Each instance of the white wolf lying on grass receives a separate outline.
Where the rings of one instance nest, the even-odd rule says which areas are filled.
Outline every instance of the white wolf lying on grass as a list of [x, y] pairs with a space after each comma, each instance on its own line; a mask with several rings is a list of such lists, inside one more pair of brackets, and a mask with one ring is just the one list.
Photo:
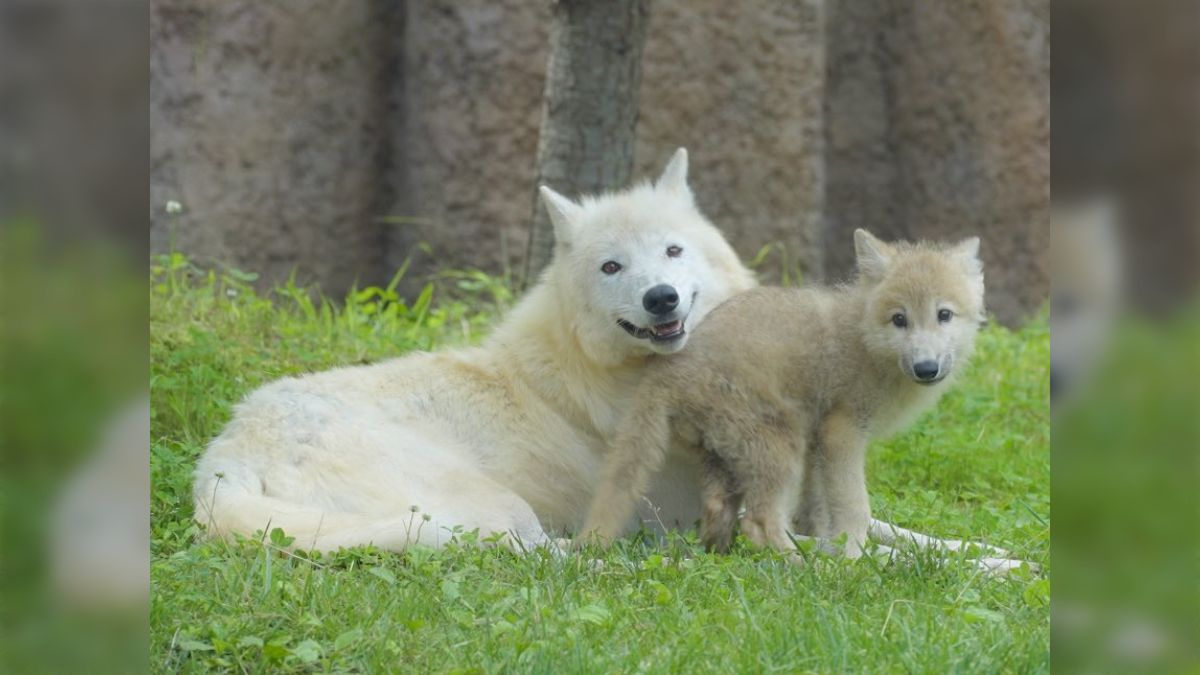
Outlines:
[[[756, 283], [716, 228], [698, 211], [687, 183], [687, 154], [679, 149], [657, 181], [575, 203], [543, 186], [542, 195], [555, 227], [556, 251], [541, 279], [480, 347], [415, 354], [373, 365], [344, 368], [271, 383], [250, 394], [198, 462], [194, 488], [195, 518], [217, 535], [283, 528], [299, 547], [327, 550], [367, 544], [398, 551], [413, 543], [436, 546], [449, 540], [453, 530], [478, 530], [481, 537], [498, 536], [524, 547], [552, 544], [554, 534], [574, 531], [581, 525], [599, 475], [603, 453], [649, 360], [684, 348], [689, 333], [708, 312], [730, 296]], [[651, 503], [630, 526], [690, 527], [699, 516], [699, 473], [690, 454], [675, 451], [647, 494]], [[872, 534], [886, 544], [904, 538], [923, 545], [956, 550], [961, 542], [939, 540], [873, 521]]]

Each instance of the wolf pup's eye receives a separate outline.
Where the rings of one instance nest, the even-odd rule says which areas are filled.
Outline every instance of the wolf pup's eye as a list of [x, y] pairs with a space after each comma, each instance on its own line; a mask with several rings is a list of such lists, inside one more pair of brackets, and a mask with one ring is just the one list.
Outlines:
[[895, 326], [899, 328], [905, 328], [907, 325], [907, 320], [905, 314], [901, 313], [894, 313], [891, 318], [891, 323]]
[[939, 309], [937, 316], [939, 323], [946, 323], [950, 321], [953, 316], [953, 312], [948, 309]]
[[682, 253], [682, 248], [676, 245], [671, 245], [666, 249], [666, 253], [668, 257], [675, 258], [679, 257]]
[[604, 274], [609, 275], [615, 274], [623, 268], [619, 263], [610, 260], [603, 263], [601, 270]]

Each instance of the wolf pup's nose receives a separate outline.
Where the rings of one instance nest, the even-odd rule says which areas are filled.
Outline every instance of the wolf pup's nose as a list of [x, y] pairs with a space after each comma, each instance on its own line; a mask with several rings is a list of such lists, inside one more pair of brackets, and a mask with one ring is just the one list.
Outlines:
[[939, 370], [939, 366], [936, 360], [928, 360], [914, 364], [913, 369], [915, 376], [922, 381], [930, 381], [937, 377]]
[[678, 306], [679, 298], [678, 294], [675, 288], [669, 285], [661, 284], [648, 290], [643, 298], [643, 305], [646, 310], [652, 314], [657, 315], [663, 315], [672, 311]]

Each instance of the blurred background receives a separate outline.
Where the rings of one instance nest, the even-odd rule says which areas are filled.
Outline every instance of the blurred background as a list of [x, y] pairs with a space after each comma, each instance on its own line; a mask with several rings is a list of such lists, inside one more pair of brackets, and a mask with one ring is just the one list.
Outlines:
[[[221, 2], [177, 0], [151, 3], [150, 116], [151, 250], [178, 249], [203, 262], [220, 262], [258, 273], [268, 286], [293, 272], [338, 298], [352, 283], [385, 283], [406, 258], [413, 257], [410, 280], [443, 267], [523, 270], [532, 218], [553, 3], [495, 0]], [[772, 244], [761, 270], [765, 281], [778, 282], [783, 271], [813, 279], [842, 278], [852, 265], [852, 230], [864, 226], [886, 237], [983, 237], [990, 309], [1010, 326], [1039, 309], [1048, 295], [1046, 219], [1049, 200], [1049, 2], [882, 2], [656, 0], [648, 4], [633, 150], [633, 177], [653, 177], [676, 147], [689, 147], [692, 185], [700, 204], [747, 261]], [[179, 215], [166, 212], [171, 201], [183, 206]]]
[[144, 214], [148, 175], [147, 96], [148, 13], [145, 3], [116, 0], [101, 3], [11, 0], [0, 2], [0, 457], [0, 503], [2, 510], [0, 569], [0, 672], [137, 672], [146, 669], [149, 558], [148, 259]]
[[1196, 562], [1200, 547], [1200, 422], [1200, 299], [1197, 295], [1200, 259], [1200, 4], [1191, 0], [1105, 1], [1055, 0], [1052, 13], [1056, 44], [1053, 57], [1051, 263], [1052, 498], [1054, 504], [1052, 622], [1052, 662], [1062, 672], [1196, 672], [1200, 659], [1200, 583]]

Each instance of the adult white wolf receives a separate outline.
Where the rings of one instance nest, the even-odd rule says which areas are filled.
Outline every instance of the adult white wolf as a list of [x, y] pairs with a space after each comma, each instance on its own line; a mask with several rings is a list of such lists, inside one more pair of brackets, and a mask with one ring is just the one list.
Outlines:
[[[345, 368], [274, 382], [250, 394], [198, 462], [194, 492], [196, 518], [216, 534], [283, 528], [300, 546], [328, 550], [369, 543], [395, 551], [414, 543], [437, 545], [448, 540], [453, 529], [479, 530], [481, 536], [504, 534], [527, 545], [545, 544], [553, 533], [576, 530], [582, 523], [601, 469], [601, 456], [649, 359], [684, 348], [690, 330], [721, 301], [756, 284], [717, 229], [698, 211], [687, 183], [687, 154], [680, 148], [656, 181], [576, 203], [543, 186], [542, 195], [555, 229], [556, 251], [539, 284], [530, 290], [481, 347], [415, 354], [373, 365]], [[699, 518], [699, 477], [691, 454], [681, 450], [673, 455], [647, 494], [656, 511], [640, 513], [640, 522], [669, 527], [689, 526]], [[874, 521], [871, 533], [886, 543], [901, 537], [926, 546], [958, 546]]]
[[[447, 540], [453, 527], [514, 535], [527, 545], [545, 543], [548, 532], [575, 529], [583, 520], [599, 469], [601, 453], [648, 358], [682, 349], [689, 329], [729, 295], [754, 285], [754, 279], [718, 231], [697, 209], [686, 182], [687, 156], [681, 148], [656, 182], [575, 203], [543, 187], [542, 194], [555, 228], [556, 256], [542, 277], [481, 347], [416, 354], [374, 365], [347, 368], [273, 382], [249, 395], [197, 464], [195, 488], [196, 518], [218, 533], [249, 533], [280, 526], [302, 546], [327, 549], [366, 543], [397, 550], [414, 541], [433, 545]], [[683, 465], [669, 467], [666, 480], [650, 493], [666, 519], [690, 525], [699, 512], [694, 471]]]

